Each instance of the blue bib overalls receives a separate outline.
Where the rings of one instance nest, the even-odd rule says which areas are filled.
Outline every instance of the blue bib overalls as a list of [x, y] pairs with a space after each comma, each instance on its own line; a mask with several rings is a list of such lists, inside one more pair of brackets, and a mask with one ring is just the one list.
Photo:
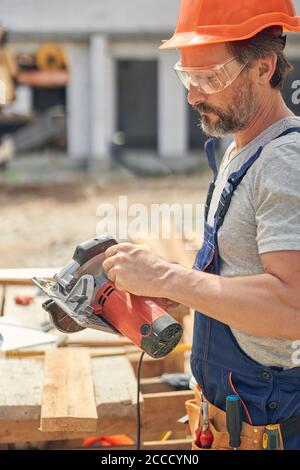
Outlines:
[[[193, 343], [191, 359], [191, 366], [194, 377], [201, 388], [207, 400], [225, 411], [226, 396], [233, 393], [229, 378], [231, 374], [234, 386], [245, 403], [252, 419], [254, 425], [258, 426], [283, 422], [293, 416], [300, 415], [300, 367], [285, 370], [280, 368], [263, 366], [252, 359], [241, 349], [228, 326], [199, 312], [195, 312]], [[194, 269], [220, 275], [220, 256], [218, 246], [218, 231], [222, 225], [234, 193], [236, 189], [246, 175], [249, 169], [261, 155], [263, 147], [260, 147], [257, 151], [238, 171], [231, 174], [221, 196], [215, 216], [213, 228], [207, 224], [207, 219], [217, 174], [217, 169], [212, 138], [206, 143], [206, 148], [209, 164], [214, 174], [214, 179], [210, 186], [207, 198], [205, 213], [205, 230], [203, 244], [195, 260]], [[285, 449], [300, 449], [300, 433], [285, 440], [284, 445]], [[300, 132], [300, 128], [292, 128], [287, 130], [277, 138], [284, 136], [292, 132]], [[243, 410], [243, 421], [248, 422], [247, 416]]]

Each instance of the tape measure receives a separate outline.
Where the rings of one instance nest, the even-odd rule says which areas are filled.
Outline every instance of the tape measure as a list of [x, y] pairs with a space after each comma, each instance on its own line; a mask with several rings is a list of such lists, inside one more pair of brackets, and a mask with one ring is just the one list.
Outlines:
[[262, 444], [264, 450], [279, 450], [280, 448], [280, 434], [278, 425], [269, 425], [265, 427], [263, 435], [263, 440]]

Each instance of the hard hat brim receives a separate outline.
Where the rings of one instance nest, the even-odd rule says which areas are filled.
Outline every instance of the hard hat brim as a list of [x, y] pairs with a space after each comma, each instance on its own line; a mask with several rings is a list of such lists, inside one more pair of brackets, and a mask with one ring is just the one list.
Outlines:
[[191, 47], [200, 46], [236, 41], [241, 41], [252, 37], [264, 29], [273, 26], [281, 26], [284, 32], [300, 32], [300, 17], [291, 17], [281, 13], [275, 14], [270, 15], [261, 15], [258, 17], [250, 19], [241, 25], [224, 25], [221, 30], [222, 34], [220, 36], [220, 26], [199, 27], [196, 31], [188, 32], [182, 32], [176, 31], [172, 38], [163, 42], [159, 49], [163, 50], [174, 49], [179, 49]]

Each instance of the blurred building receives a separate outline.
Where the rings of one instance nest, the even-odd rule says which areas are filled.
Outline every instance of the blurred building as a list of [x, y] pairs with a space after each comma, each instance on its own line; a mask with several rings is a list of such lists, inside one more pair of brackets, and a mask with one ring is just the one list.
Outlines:
[[[161, 39], [170, 37], [176, 22], [180, 0], [50, 0], [0, 0], [0, 20], [3, 27], [10, 32], [10, 41], [17, 52], [28, 52], [36, 50], [42, 42], [56, 42], [62, 44], [66, 53], [70, 74], [70, 79], [65, 91], [60, 91], [60, 96], [49, 93], [49, 104], [62, 101], [65, 105], [67, 120], [67, 143], [68, 153], [75, 163], [87, 158], [94, 159], [105, 166], [110, 159], [110, 145], [116, 131], [125, 132], [126, 148], [153, 151], [163, 158], [181, 158], [200, 146], [204, 138], [196, 125], [198, 117], [186, 104], [186, 94], [172, 68], [178, 57], [178, 51], [162, 52], [158, 50]], [[40, 106], [40, 90], [24, 85], [19, 89], [14, 107], [15, 111], [29, 112]], [[291, 86], [300, 70], [300, 35], [294, 35], [290, 41], [289, 54], [296, 68], [296, 74], [288, 84], [285, 92], [289, 106], [291, 104]], [[298, 8], [300, 15], [300, 0], [294, 0]]]

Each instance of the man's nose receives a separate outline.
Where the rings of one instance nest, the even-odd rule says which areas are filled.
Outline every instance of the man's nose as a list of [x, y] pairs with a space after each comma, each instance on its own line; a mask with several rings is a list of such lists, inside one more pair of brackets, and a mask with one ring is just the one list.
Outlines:
[[187, 100], [189, 104], [193, 106], [200, 102], [205, 102], [207, 99], [207, 95], [198, 88], [193, 86], [194, 85], [190, 85], [189, 92], [188, 90]]

